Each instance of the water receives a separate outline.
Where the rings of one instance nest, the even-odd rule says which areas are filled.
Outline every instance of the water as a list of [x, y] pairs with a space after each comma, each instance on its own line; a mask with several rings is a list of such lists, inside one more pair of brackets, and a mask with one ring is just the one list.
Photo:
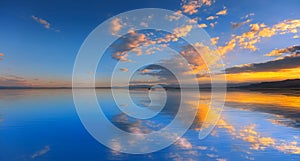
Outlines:
[[[186, 108], [195, 108], [199, 110], [193, 124], [186, 133], [179, 141], [167, 148], [150, 154], [134, 155], [125, 154], [113, 151], [99, 143], [85, 130], [76, 112], [72, 96], [72, 91], [68, 89], [56, 90], [0, 90], [0, 161], [15, 161], [38, 160], [60, 161], [73, 160], [71, 161], [126, 160], [215, 160], [221, 161], [240, 160], [300, 160], [300, 97], [297, 93], [287, 92], [280, 92], [228, 91], [226, 104], [220, 120], [210, 135], [203, 140], [198, 140], [198, 133], [207, 111], [209, 92], [201, 92], [201, 106], [197, 106], [190, 102], [186, 102]], [[132, 132], [137, 130], [146, 134], [154, 130], [158, 130], [171, 122], [177, 111], [177, 106], [180, 101], [180, 91], [172, 90], [168, 91], [170, 99], [159, 115], [150, 120], [140, 120], [129, 118], [117, 108], [107, 89], [97, 89], [97, 95], [100, 103], [108, 119], [122, 130]], [[131, 94], [133, 101], [140, 106], [146, 106], [149, 102], [147, 90], [132, 90]], [[193, 97], [195, 93], [191, 91], [189, 97]], [[124, 91], [120, 90], [118, 94], [122, 95]], [[208, 119], [215, 116], [209, 114]]]

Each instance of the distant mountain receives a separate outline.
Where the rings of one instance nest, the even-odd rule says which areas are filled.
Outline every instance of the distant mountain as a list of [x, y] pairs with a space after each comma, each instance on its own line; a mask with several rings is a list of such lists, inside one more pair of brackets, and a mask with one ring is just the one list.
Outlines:
[[286, 80], [281, 81], [267, 82], [257, 83], [244, 86], [240, 86], [237, 88], [252, 88], [250, 89], [255, 88], [259, 89], [276, 88], [290, 88], [288, 89], [296, 88], [300, 88], [300, 79], [288, 79]]

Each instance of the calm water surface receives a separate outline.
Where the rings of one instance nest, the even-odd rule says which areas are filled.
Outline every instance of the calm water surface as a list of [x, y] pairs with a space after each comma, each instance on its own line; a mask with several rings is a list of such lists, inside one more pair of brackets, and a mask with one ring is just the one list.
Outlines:
[[[89, 161], [112, 160], [211, 160], [223, 161], [258, 160], [264, 161], [269, 160], [300, 160], [300, 95], [293, 93], [277, 93], [245, 91], [231, 91], [227, 93], [226, 105], [220, 119], [211, 134], [203, 140], [198, 140], [198, 133], [204, 119], [214, 118], [214, 113], [207, 114], [210, 92], [201, 92], [201, 102], [199, 106], [189, 102], [185, 102], [187, 108], [198, 108], [198, 113], [193, 124], [184, 136], [171, 146], [158, 152], [141, 155], [129, 155], [110, 150], [96, 141], [85, 129], [81, 123], [74, 105], [71, 90], [0, 90], [0, 161], [7, 161], [45, 160], [54, 161]], [[168, 91], [168, 100], [165, 107], [159, 115], [150, 120], [139, 120], [130, 118], [119, 110], [113, 100], [108, 90], [100, 89], [97, 92], [98, 99], [108, 119], [121, 129], [128, 132], [139, 131], [143, 133], [147, 133], [153, 130], [158, 130], [168, 124], [176, 114], [178, 105], [180, 101], [180, 92], [175, 90]], [[149, 103], [148, 91], [142, 90], [131, 91], [131, 97], [135, 103], [146, 108]], [[195, 96], [191, 90], [190, 97]], [[123, 92], [120, 88], [119, 95]]]

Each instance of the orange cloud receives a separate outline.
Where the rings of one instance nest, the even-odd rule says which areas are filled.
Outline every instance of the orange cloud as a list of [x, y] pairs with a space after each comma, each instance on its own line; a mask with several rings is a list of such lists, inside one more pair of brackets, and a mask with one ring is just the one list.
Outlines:
[[174, 29], [173, 32], [173, 34], [177, 36], [178, 37], [183, 37], [187, 35], [191, 30], [192, 29], [192, 25], [188, 25], [180, 27]]
[[175, 12], [174, 11], [173, 15], [168, 16], [169, 21], [178, 20], [183, 16], [182, 11], [179, 10]]
[[44, 25], [44, 26], [46, 29], [50, 29], [51, 27], [50, 23], [44, 19], [37, 17], [33, 15], [30, 17], [38, 23]]
[[226, 8], [216, 13], [216, 15], [226, 15], [227, 13], [227, 9]]
[[206, 24], [202, 23], [203, 24], [199, 24], [198, 27], [201, 28], [206, 28], [208, 26]]
[[127, 59], [128, 55], [128, 53], [126, 52], [116, 52], [113, 54], [113, 58], [124, 62], [131, 62], [131, 60]]
[[207, 20], [213, 20], [219, 17], [217, 16], [210, 16], [205, 19]]
[[119, 18], [115, 18], [117, 19], [113, 19], [111, 22], [111, 29], [110, 27], [112, 34], [113, 35], [117, 35], [119, 31], [120, 31], [123, 26], [121, 22], [121, 19]]
[[232, 51], [236, 46], [236, 39], [233, 39], [228, 42], [227, 43], [225, 46], [219, 46], [218, 49], [220, 54], [223, 55], [224, 55], [230, 51]]
[[[225, 71], [226, 75], [220, 74], [222, 75], [216, 75], [216, 79], [217, 81], [219, 76], [221, 81], [223, 76], [227, 77], [226, 78], [227, 82], [232, 83], [255, 82], [273, 81], [277, 81], [289, 79], [299, 79], [300, 71], [300, 58], [299, 54], [295, 54], [297, 53], [291, 55], [283, 57], [284, 58], [276, 59], [271, 61], [260, 63], [246, 64], [229, 68], [228, 67]], [[207, 74], [202, 76], [197, 79], [201, 83], [208, 83], [210, 82], [210, 78]]]
[[261, 137], [259, 133], [258, 132], [254, 130], [255, 126], [253, 123], [252, 125], [248, 126], [247, 126], [243, 129], [239, 131], [239, 135], [237, 137], [242, 139], [243, 141], [251, 143], [251, 145], [250, 149], [257, 150], [263, 150], [267, 147], [274, 145], [275, 145], [275, 140], [273, 138], [269, 137]]
[[3, 75], [1, 76], [0, 77], [0, 84], [4, 86], [31, 86], [31, 82], [30, 82], [23, 77], [14, 75]]
[[216, 45], [219, 39], [219, 37], [213, 37], [215, 38], [211, 38], [211, 41], [213, 45]]
[[128, 68], [120, 68], [120, 71], [124, 72], [128, 72]]
[[186, 4], [182, 6], [183, 12], [186, 13], [193, 14], [198, 12], [198, 8], [200, 8], [196, 5], [192, 4]]
[[[185, 57], [186, 61], [187, 59], [188, 61], [191, 66], [193, 70], [193, 73], [186, 73], [189, 74], [198, 74], [202, 75], [207, 73], [208, 71], [209, 73], [209, 69], [214, 68], [218, 66], [217, 62], [219, 61], [219, 57], [216, 55], [220, 55], [217, 52], [217, 50], [213, 50], [211, 49], [207, 46], [201, 43], [196, 43], [192, 46], [184, 46], [182, 52], [181, 50], [180, 54]], [[200, 56], [199, 54], [200, 52]]]
[[[4, 56], [4, 54], [2, 53], [0, 53], [0, 57]], [[1, 57], [0, 60], [3, 60]]]
[[248, 49], [252, 51], [256, 51], [257, 49], [256, 44], [260, 42], [262, 38], [268, 38], [278, 34], [282, 34], [295, 33], [300, 26], [300, 20], [286, 20], [284, 21], [279, 23], [272, 26], [273, 27], [268, 27], [264, 24], [250, 24], [250, 31], [245, 32], [240, 35], [234, 36], [229, 41], [225, 46], [221, 47], [219, 47], [220, 51], [223, 55], [231, 51], [237, 46], [238, 46], [243, 49]]
[[294, 154], [300, 154], [300, 147], [297, 142], [293, 141], [295, 142], [284, 143], [280, 144], [281, 145], [276, 146], [276, 149], [285, 153]]
[[266, 56], [281, 56], [285, 53], [290, 53], [300, 51], [300, 46], [292, 46], [287, 48], [277, 49], [273, 50], [267, 54], [264, 55]]
[[121, 40], [122, 42], [113, 46], [115, 51], [114, 50], [114, 54], [111, 56], [115, 59], [125, 62], [130, 62], [132, 61], [127, 59], [128, 55], [128, 52], [132, 52], [136, 54], [138, 56], [142, 55], [142, 50], [141, 46], [148, 46], [152, 44], [155, 44], [156, 42], [149, 39], [148, 39], [146, 35], [142, 33], [137, 33], [133, 30], [130, 30], [127, 36], [123, 37], [122, 38]]
[[213, 5], [211, 4], [215, 1], [213, 0], [183, 0], [182, 2], [183, 6], [182, 4], [182, 9], [184, 13], [193, 14], [197, 13], [199, 8], [203, 6], [204, 5], [208, 6]]

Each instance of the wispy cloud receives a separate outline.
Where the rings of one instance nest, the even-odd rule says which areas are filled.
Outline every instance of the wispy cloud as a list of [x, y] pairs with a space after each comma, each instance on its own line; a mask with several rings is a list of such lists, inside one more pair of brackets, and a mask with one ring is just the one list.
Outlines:
[[120, 68], [120, 71], [124, 72], [128, 72], [128, 68]]
[[252, 20], [248, 19], [242, 22], [231, 22], [231, 25], [233, 29], [236, 29], [242, 26], [251, 22], [251, 21]]
[[0, 85], [3, 86], [31, 86], [31, 82], [30, 82], [23, 77], [12, 75], [3, 75], [1, 76], [0, 77]]
[[0, 59], [1, 60], [3, 60], [3, 58], [1, 58], [2, 57], [5, 55], [2, 53], [0, 53]]
[[43, 25], [46, 29], [50, 29], [51, 27], [50, 23], [46, 20], [35, 16], [33, 15], [30, 17], [33, 19], [38, 23]]
[[46, 20], [42, 18], [38, 17], [34, 15], [32, 15], [31, 18], [36, 22], [44, 26], [44, 28], [52, 30], [56, 32], [57, 32], [61, 31], [53, 28], [52, 29], [51, 23]]
[[33, 159], [43, 155], [49, 152], [50, 150], [50, 146], [48, 145], [46, 146], [42, 149], [38, 151], [31, 155], [31, 159], [32, 157]]

